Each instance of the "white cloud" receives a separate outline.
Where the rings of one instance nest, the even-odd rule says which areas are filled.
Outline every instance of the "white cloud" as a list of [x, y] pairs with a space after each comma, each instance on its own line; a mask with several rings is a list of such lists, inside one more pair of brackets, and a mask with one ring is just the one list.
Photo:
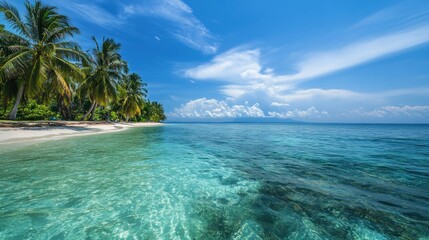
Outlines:
[[221, 54], [215, 57], [208, 63], [184, 71], [186, 77], [202, 80], [216, 80], [244, 85], [259, 83], [266, 85], [275, 85], [283, 90], [289, 89], [298, 84], [302, 80], [309, 79], [345, 69], [401, 51], [411, 48], [424, 43], [429, 42], [429, 25], [406, 31], [397, 32], [375, 38], [360, 41], [329, 51], [312, 53], [296, 64], [297, 68], [297, 74], [279, 75], [275, 75], [273, 68], [267, 68], [263, 72], [260, 57], [261, 54], [260, 49], [250, 49], [236, 48]]
[[410, 30], [397, 32], [375, 38], [356, 42], [340, 48], [329, 51], [314, 53], [297, 64], [298, 69], [298, 73], [286, 76], [282, 79], [283, 81], [300, 80], [313, 78], [338, 71], [358, 65], [401, 51], [429, 42], [429, 25], [424, 26], [415, 28]]
[[260, 49], [245, 49], [241, 46], [240, 48], [236, 48], [214, 57], [210, 62], [184, 71], [185, 76], [198, 80], [213, 80], [227, 83], [225, 85], [221, 86], [220, 91], [227, 96], [236, 99], [242, 97], [247, 94], [252, 94], [254, 95], [259, 92], [264, 92], [263, 96], [269, 96], [274, 101], [284, 100], [278, 94], [279, 92], [293, 88], [293, 84], [277, 84], [277, 83], [281, 76], [275, 74], [273, 69], [269, 68], [264, 69], [260, 62]]
[[296, 109], [287, 111], [285, 112], [268, 112], [268, 116], [271, 117], [277, 118], [292, 119], [310, 119], [321, 118], [329, 116], [328, 112], [324, 111], [320, 111], [318, 110], [313, 106], [305, 110]]
[[365, 111], [363, 108], [350, 111], [349, 116], [369, 117], [377, 118], [394, 117], [405, 117], [412, 118], [429, 117], [429, 106], [412, 106], [406, 105], [404, 106], [386, 106], [376, 109], [369, 111]]
[[273, 102], [269, 105], [275, 107], [287, 107], [290, 105], [287, 103]]
[[429, 94], [429, 88], [425, 87], [418, 88], [410, 88], [390, 90], [383, 91], [370, 93], [359, 92], [342, 89], [325, 89], [315, 88], [299, 90], [293, 90], [283, 95], [284, 99], [288, 102], [291, 103], [307, 101], [334, 100], [340, 100], [359, 101], [364, 100], [373, 102], [383, 100], [400, 96], [412, 95], [416, 96], [419, 95], [424, 96]]
[[285, 95], [284, 94], [285, 99], [289, 102], [293, 102], [306, 101], [318, 99], [350, 99], [348, 100], [361, 98], [366, 95], [365, 94], [343, 89], [325, 89], [314, 88], [310, 89], [298, 90], [292, 92]]
[[[303, 110], [297, 108], [281, 112], [273, 111], [269, 111], [267, 116], [264, 112], [259, 103], [257, 103], [250, 105], [246, 102], [243, 104], [233, 104], [226, 101], [221, 101], [214, 99], [202, 98], [190, 101], [178, 108], [176, 108], [174, 112], [168, 115], [173, 117], [190, 118], [215, 118], [219, 119], [224, 118], [265, 118], [277, 118], [286, 119], [307, 120], [324, 118], [330, 115], [325, 111], [320, 111], [313, 106]], [[274, 102], [273, 105], [286, 107], [286, 104]]]
[[185, 71], [185, 76], [198, 80], [218, 80], [226, 83], [219, 88], [221, 93], [237, 101], [256, 100], [260, 103], [264, 101], [272, 107], [289, 106], [291, 102], [309, 101], [320, 99], [334, 100], [339, 99], [351, 99], [355, 100], [361, 98], [364, 94], [342, 89], [322, 89], [318, 88], [295, 90], [296, 86], [299, 82], [281, 82], [287, 75], [276, 75], [272, 68], [264, 68], [261, 63], [259, 49], [253, 49], [249, 50], [241, 48], [236, 48], [215, 57], [208, 63]]
[[171, 34], [179, 40], [190, 47], [201, 51], [210, 54], [217, 52], [217, 44], [213, 36], [204, 24], [198, 19], [194, 15], [191, 8], [186, 4], [180, 0], [153, 0], [133, 5], [126, 5], [123, 10], [125, 14], [132, 15], [138, 15], [156, 17], [167, 21], [171, 23], [173, 27]]
[[173, 116], [185, 118], [227, 118], [250, 117], [264, 117], [265, 115], [263, 111], [260, 108], [258, 102], [250, 107], [247, 103], [243, 105], [230, 105], [225, 101], [220, 101], [213, 99], [199, 98], [201, 99], [192, 100], [178, 108], [175, 109], [174, 113], [170, 114]]
[[394, 13], [394, 8], [390, 7], [392, 8], [389, 8], [383, 9], [359, 21], [359, 22], [352, 26], [352, 28], [358, 28], [363, 27], [374, 24], [375, 23], [385, 22], [392, 19], [395, 16], [391, 13]]
[[235, 83], [247, 83], [248, 80], [270, 78], [271, 75], [267, 74], [261, 74], [260, 72], [262, 68], [259, 63], [260, 51], [259, 49], [245, 50], [240, 48], [236, 48], [221, 54], [213, 58], [209, 63], [201, 65], [197, 67], [185, 70], [185, 76], [200, 80], [217, 80]]

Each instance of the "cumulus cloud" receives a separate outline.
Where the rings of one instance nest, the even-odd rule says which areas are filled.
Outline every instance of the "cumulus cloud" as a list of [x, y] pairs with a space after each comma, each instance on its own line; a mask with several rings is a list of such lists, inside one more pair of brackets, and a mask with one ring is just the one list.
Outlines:
[[268, 112], [268, 116], [276, 118], [293, 119], [307, 119], [311, 118], [312, 119], [316, 118], [320, 118], [329, 116], [328, 112], [324, 111], [320, 111], [318, 110], [313, 106], [305, 110], [296, 109], [287, 111], [285, 112]]
[[260, 49], [246, 49], [242, 47], [239, 47], [221, 54], [213, 58], [210, 62], [184, 71], [186, 77], [198, 80], [211, 80], [224, 82], [225, 84], [220, 87], [220, 92], [229, 97], [237, 99], [247, 94], [255, 95], [255, 93], [261, 92], [265, 92], [264, 96], [269, 96], [274, 101], [283, 100], [281, 96], [277, 93], [293, 88], [294, 84], [284, 83], [280, 83], [282, 76], [275, 74], [273, 68], [264, 68], [260, 62]]
[[231, 105], [224, 101], [220, 101], [213, 99], [200, 98], [195, 100], [190, 101], [178, 108], [176, 108], [172, 116], [178, 117], [189, 118], [227, 118], [250, 117], [264, 117], [265, 115], [263, 111], [260, 108], [258, 103], [250, 106], [246, 103], [243, 105]]
[[234, 83], [247, 83], [248, 80], [267, 79], [271, 79], [273, 75], [260, 73], [262, 68], [259, 62], [260, 54], [260, 49], [246, 49], [236, 48], [221, 54], [215, 57], [208, 63], [189, 69], [185, 70], [185, 76], [199, 80], [216, 80]]
[[212, 35], [208, 29], [193, 13], [192, 8], [180, 0], [150, 0], [141, 3], [124, 6], [124, 14], [130, 15], [136, 15], [159, 18], [167, 21], [172, 25], [171, 33], [174, 37], [188, 46], [206, 53], [211, 54], [217, 52], [218, 47], [214, 37]]
[[[320, 111], [313, 106], [307, 109], [297, 109], [287, 110], [279, 112], [275, 111], [270, 111], [266, 115], [258, 102], [252, 105], [246, 102], [243, 104], [233, 104], [226, 101], [221, 101], [214, 99], [201, 98], [190, 101], [180, 107], [175, 109], [173, 113], [168, 114], [173, 117], [190, 118], [194, 119], [203, 118], [227, 119], [232, 118], [271, 118], [284, 119], [307, 120], [318, 119], [329, 116], [328, 112], [324, 111]], [[286, 104], [274, 102], [274, 105], [286, 107]]]

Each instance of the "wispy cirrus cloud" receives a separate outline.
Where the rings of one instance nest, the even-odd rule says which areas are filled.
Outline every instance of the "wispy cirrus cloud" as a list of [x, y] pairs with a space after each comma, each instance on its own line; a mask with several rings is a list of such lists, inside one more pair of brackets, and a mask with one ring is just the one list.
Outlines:
[[297, 72], [296, 74], [284, 76], [282, 80], [287, 81], [309, 79], [314, 78], [349, 68], [371, 61], [399, 52], [412, 48], [425, 43], [429, 42], [429, 25], [425, 25], [406, 30], [392, 33], [377, 37], [355, 42], [339, 48], [326, 51], [311, 53], [297, 64]]
[[403, 1], [391, 6], [380, 10], [364, 18], [352, 26], [351, 29], [367, 28], [371, 29], [383, 30], [395, 28], [402, 28], [423, 23], [427, 23], [429, 20], [429, 9], [422, 7], [427, 2], [424, 0], [409, 0], [407, 1]]
[[61, 6], [60, 7], [76, 14], [83, 20], [90, 23], [98, 25], [104, 28], [119, 27], [125, 23], [124, 19], [118, 18], [120, 17], [106, 10], [98, 5], [94, 3], [84, 3], [69, 1], [55, 1], [55, 5]]
[[[52, 2], [56, 5], [79, 16], [80, 20], [106, 28], [123, 28], [129, 20], [129, 18], [137, 16], [150, 17], [161, 19], [168, 23], [166, 28], [172, 36], [189, 47], [200, 51], [207, 54], [212, 54], [217, 52], [218, 48], [218, 44], [216, 39], [209, 30], [193, 13], [193, 9], [180, 0], [148, 0], [136, 3], [123, 5], [117, 3], [113, 4], [115, 6], [113, 12], [106, 9], [103, 4], [107, 4], [103, 1], [94, 2], [72, 1], [62, 1], [46, 0]], [[155, 36], [156, 41], [160, 40], [159, 36]]]
[[180, 0], [151, 0], [140, 3], [127, 5], [124, 8], [124, 13], [130, 16], [136, 15], [159, 18], [168, 21], [172, 27], [171, 29], [171, 33], [174, 37], [188, 46], [208, 54], [212, 54], [217, 52], [218, 46], [217, 42], [208, 29], [193, 13], [192, 8]]

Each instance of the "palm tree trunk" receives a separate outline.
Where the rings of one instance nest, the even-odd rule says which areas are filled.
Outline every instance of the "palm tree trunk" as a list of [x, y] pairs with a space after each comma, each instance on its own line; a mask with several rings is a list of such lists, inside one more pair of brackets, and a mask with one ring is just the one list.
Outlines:
[[86, 120], [86, 119], [93, 110], [96, 104], [96, 102], [94, 101], [91, 106], [91, 107], [85, 115], [83, 116], [82, 121]]
[[61, 106], [61, 112], [64, 120], [71, 120], [71, 112], [73, 105], [73, 103], [71, 97], [67, 97], [67, 100], [68, 102], [65, 101], [63, 96], [60, 96], [61, 100], [60, 102]]
[[98, 106], [97, 104], [96, 104], [90, 117], [90, 121], [93, 121], [94, 119], [95, 112]]
[[16, 120], [16, 117], [19, 105], [22, 99], [24, 90], [24, 85], [22, 82], [19, 87], [15, 102], [14, 106], [9, 115], [9, 119], [12, 120]]
[[68, 120], [66, 114], [66, 108], [63, 103], [63, 98], [60, 94], [59, 96], [58, 94], [57, 101], [58, 112], [60, 112], [63, 119], [64, 120]]
[[70, 105], [68, 109], [67, 115], [69, 120], [75, 119], [74, 118], [72, 111], [73, 110], [75, 106], [74, 102], [70, 102]]

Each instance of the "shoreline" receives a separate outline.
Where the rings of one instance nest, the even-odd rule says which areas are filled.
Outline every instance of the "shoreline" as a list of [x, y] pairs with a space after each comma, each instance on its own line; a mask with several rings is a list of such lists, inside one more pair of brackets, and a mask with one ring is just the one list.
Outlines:
[[76, 136], [80, 136], [118, 132], [123, 131], [127, 129], [139, 127], [150, 127], [161, 126], [162, 123], [145, 122], [131, 123], [119, 123], [97, 122], [31, 122], [27, 123], [19, 122], [15, 122], [16, 126], [4, 126], [0, 127], [0, 148], [9, 145], [19, 145], [54, 140], [59, 140]]

